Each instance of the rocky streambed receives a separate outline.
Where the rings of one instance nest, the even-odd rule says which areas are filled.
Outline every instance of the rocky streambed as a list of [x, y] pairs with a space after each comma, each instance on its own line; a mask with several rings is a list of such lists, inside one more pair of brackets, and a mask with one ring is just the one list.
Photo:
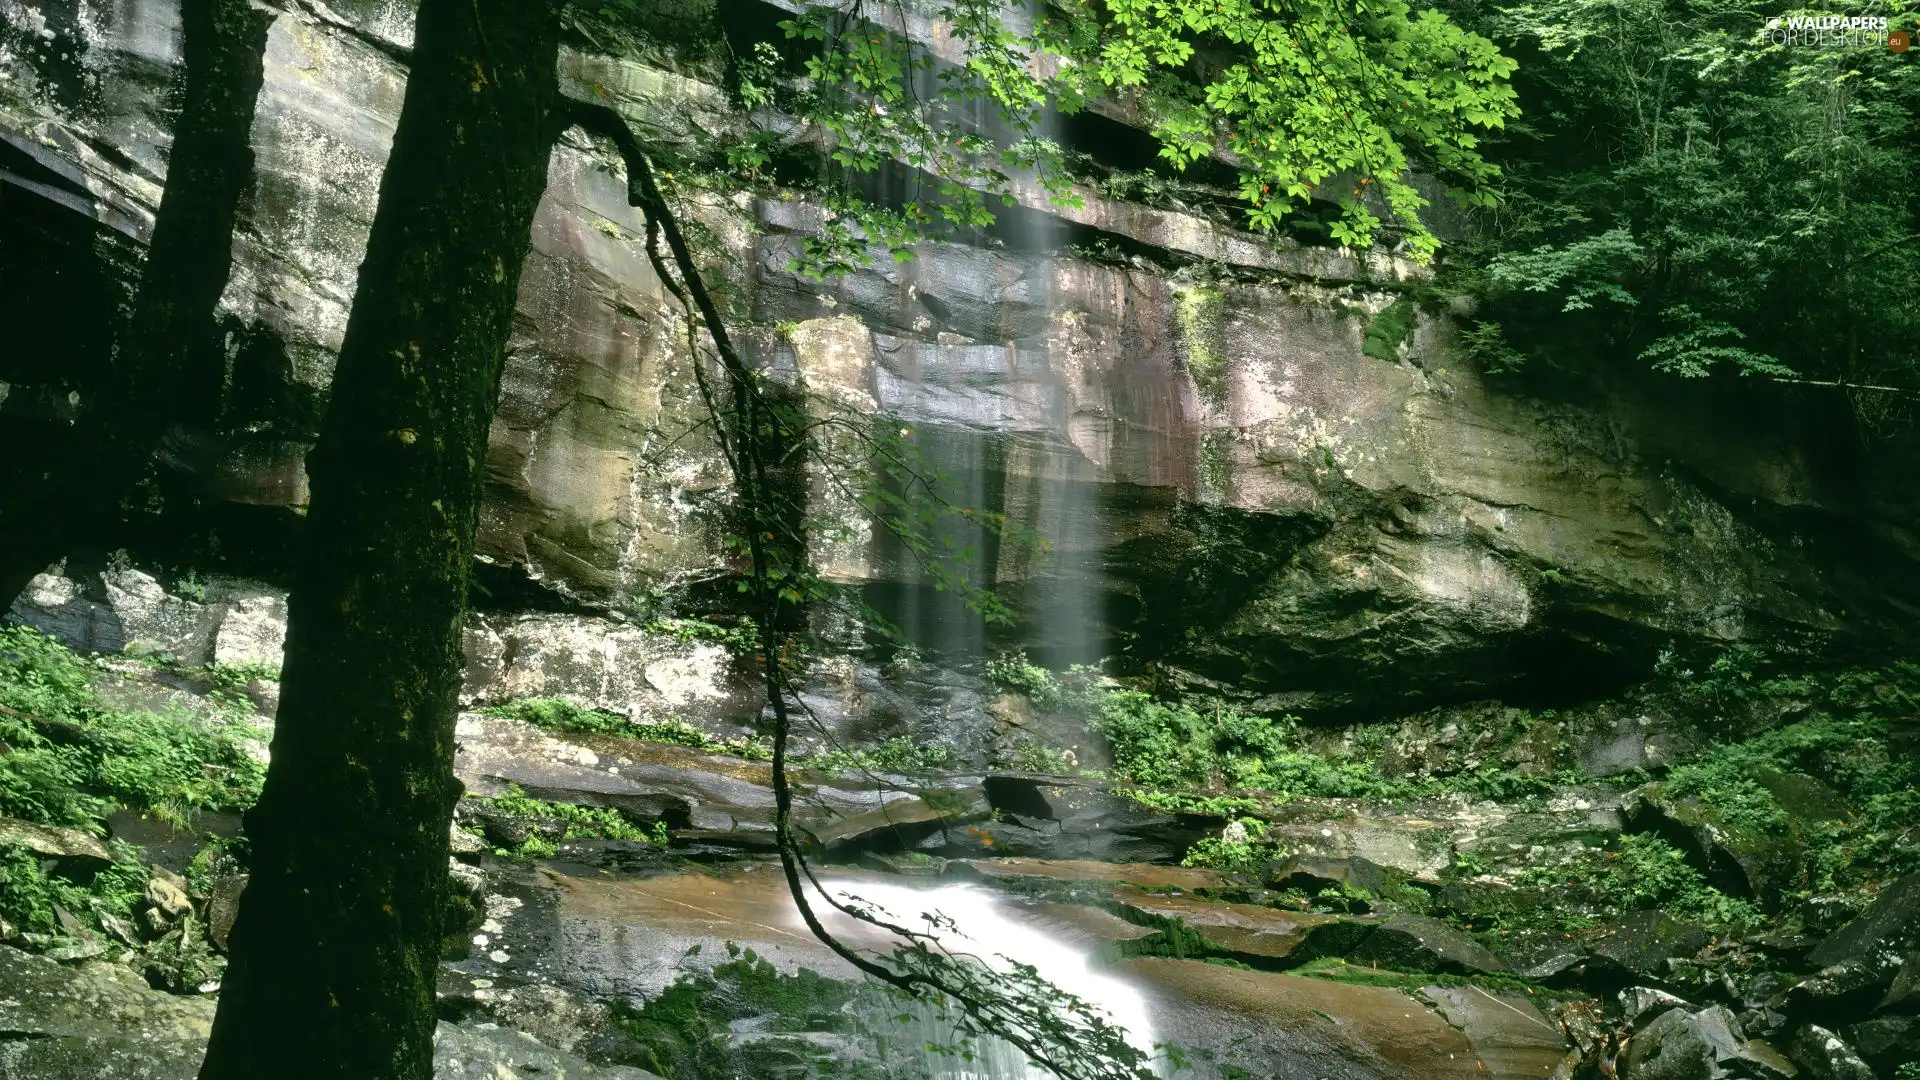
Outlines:
[[[1920, 876], [1825, 900], [1827, 926], [1783, 897], [1791, 838], [1748, 841], [1667, 784], [1545, 779], [1503, 799], [1458, 791], [1405, 798], [1297, 797], [1258, 805], [1193, 798], [1169, 808], [1108, 777], [1008, 770], [887, 769], [871, 754], [803, 760], [798, 818], [825, 887], [912, 922], [935, 910], [951, 917], [964, 948], [1019, 958], [1180, 1055], [1162, 1062], [1165, 1075], [1290, 1080], [1514, 1077], [1906, 1079], [1920, 1055]], [[772, 856], [770, 774], [751, 746], [661, 726], [656, 738], [546, 728], [494, 709], [461, 716], [458, 770], [470, 793], [456, 815], [451, 873], [461, 905], [440, 980], [440, 1075], [481, 1077], [1038, 1076], [1006, 1048], [980, 1044], [967, 1068], [920, 1048], [943, 1037], [938, 1023], [878, 994], [804, 928]], [[0, 1077], [191, 1077], [215, 1002], [218, 959], [198, 985], [140, 977], [138, 957], [199, 927], [217, 954], [245, 876], [240, 863], [218, 858], [191, 882], [180, 876], [206, 839], [235, 829], [234, 819], [206, 813], [186, 830], [126, 814], [110, 826], [156, 867], [133, 929], [71, 913], [68, 946], [20, 938], [0, 951]], [[1662, 829], [1695, 846], [1668, 846], [1766, 916], [1735, 929], [1676, 903], [1599, 910], [1577, 882], [1558, 887], [1539, 871], [1594, 853], [1617, 864]], [[192, 711], [204, 692], [166, 664], [111, 661], [93, 685], [103, 701]], [[104, 857], [99, 840], [20, 825], [8, 835], [54, 861]], [[828, 910], [829, 926], [856, 947], [887, 952], [897, 941]], [[1408, 751], [1436, 718], [1403, 723], [1394, 745]], [[1591, 718], [1567, 722], [1614, 745], [1621, 731]], [[1457, 736], [1422, 760], [1486, 751]], [[1596, 912], [1582, 921], [1536, 917], [1553, 906]], [[1196, 858], [1220, 843], [1251, 857]], [[271, 680], [257, 679], [251, 695], [270, 708]]]

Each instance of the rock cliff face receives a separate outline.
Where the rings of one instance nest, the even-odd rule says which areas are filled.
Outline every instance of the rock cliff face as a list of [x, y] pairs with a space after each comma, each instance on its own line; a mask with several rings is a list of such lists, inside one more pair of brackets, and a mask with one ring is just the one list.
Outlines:
[[[689, 188], [680, 194], [707, 231], [710, 267], [756, 356], [844, 409], [897, 419], [953, 478], [959, 498], [1048, 538], [1050, 553], [990, 544], [985, 577], [1028, 611], [1018, 634], [989, 643], [961, 629], [894, 544], [858, 521], [815, 553], [829, 573], [934, 648], [1024, 645], [1057, 660], [1110, 654], [1277, 709], [1369, 711], [1527, 688], [1564, 693], [1646, 672], [1659, 648], [1758, 640], [1879, 641], [1914, 610], [1914, 507], [1877, 478], [1886, 458], [1835, 445], [1819, 421], [1786, 424], [1757, 396], [1744, 416], [1626, 390], [1540, 398], [1488, 380], [1455, 356], [1451, 318], [1405, 301], [1423, 273], [1388, 256], [1268, 244], [1188, 215], [1088, 196], [1087, 208], [1056, 217], [1036, 202], [1009, 214], [1008, 241], [930, 245], [904, 267], [887, 263], [824, 286], [788, 269], [809, 207]], [[714, 532], [726, 478], [699, 425], [683, 326], [636, 246], [643, 225], [598, 151], [579, 140], [557, 149], [523, 284], [519, 331], [493, 438], [480, 550], [504, 580], [535, 584], [496, 603], [609, 610], [725, 571]], [[290, 521], [306, 497], [301, 462], [325, 395], [403, 86], [411, 14], [402, 0], [288, 4], [274, 23], [255, 138], [259, 162], [224, 303], [226, 380], [218, 400], [169, 436], [165, 490], [253, 520]], [[0, 418], [19, 441], [59, 419], [104, 361], [99, 332], [151, 222], [166, 167], [166, 90], [177, 49], [177, 14], [165, 0], [0, 2], [0, 218], [17, 242], [0, 251], [0, 293], [12, 293], [27, 349], [0, 358]], [[562, 61], [566, 84], [597, 87], [664, 143], [737, 122], [714, 84], [582, 44]], [[1392, 360], [1362, 351], [1366, 332], [1412, 317]], [[818, 511], [847, 516], [817, 476]]]

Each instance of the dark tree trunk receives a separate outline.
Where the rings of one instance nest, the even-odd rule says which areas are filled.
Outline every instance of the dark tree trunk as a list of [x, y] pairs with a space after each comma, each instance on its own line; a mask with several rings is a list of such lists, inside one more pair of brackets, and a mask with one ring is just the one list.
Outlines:
[[250, 134], [263, 76], [263, 59], [270, 16], [244, 0], [182, 0], [182, 40], [185, 80], [181, 112], [175, 126], [166, 181], [132, 314], [99, 391], [39, 471], [11, 477], [0, 508], [0, 611], [34, 576], [113, 518], [124, 495], [140, 480], [165, 427], [184, 411], [191, 388], [204, 384], [195, 371], [217, 362], [214, 311], [229, 275], [236, 205], [254, 170]]
[[319, 440], [309, 462], [311, 497], [303, 560], [294, 588], [272, 760], [261, 800], [246, 819], [253, 858], [202, 1080], [308, 1077], [347, 1080], [426, 1080], [431, 1075], [435, 976], [441, 949], [451, 813], [461, 790], [452, 772], [456, 699], [463, 667], [462, 627], [490, 420], [496, 405], [518, 282], [547, 173], [557, 92], [558, 23], [552, 0], [425, 0], [418, 12], [412, 70]]

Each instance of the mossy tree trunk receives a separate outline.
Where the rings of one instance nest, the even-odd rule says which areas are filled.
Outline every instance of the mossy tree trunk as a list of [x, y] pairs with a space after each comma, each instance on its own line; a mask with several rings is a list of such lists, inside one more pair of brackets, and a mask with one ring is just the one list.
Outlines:
[[311, 497], [302, 562], [293, 592], [276, 732], [263, 797], [246, 819], [253, 859], [202, 1080], [258, 1080], [262, 1077], [425, 1080], [431, 1075], [435, 975], [441, 948], [451, 813], [460, 791], [452, 770], [464, 616], [488, 433], [533, 216], [545, 185], [557, 95], [558, 24], [554, 0], [424, 0], [418, 12], [412, 70], [318, 444], [309, 459]]
[[250, 135], [263, 77], [263, 58], [271, 15], [245, 0], [183, 0], [181, 8], [184, 88], [169, 157], [168, 173], [133, 309], [100, 390], [40, 469], [10, 477], [0, 506], [0, 611], [5, 608], [33, 577], [111, 521], [124, 497], [141, 479], [165, 427], [185, 411], [192, 388], [206, 385], [196, 374], [220, 362], [213, 314], [228, 279], [237, 203], [254, 172]]

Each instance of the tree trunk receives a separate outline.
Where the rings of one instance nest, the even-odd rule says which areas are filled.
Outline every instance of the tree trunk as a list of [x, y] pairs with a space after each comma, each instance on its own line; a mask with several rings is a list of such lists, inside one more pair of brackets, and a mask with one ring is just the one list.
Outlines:
[[247, 819], [252, 861], [202, 1079], [426, 1080], [431, 1076], [435, 976], [441, 948], [451, 812], [461, 790], [452, 772], [456, 700], [463, 666], [462, 631], [487, 439], [533, 216], [545, 186], [557, 92], [558, 23], [554, 0], [423, 0], [418, 13], [412, 70], [318, 444], [310, 458], [311, 499], [302, 564], [293, 591], [278, 718], [264, 793]]
[[270, 15], [244, 0], [182, 0], [182, 41], [185, 81], [181, 112], [175, 126], [167, 176], [133, 310], [98, 394], [41, 469], [12, 479], [0, 503], [0, 611], [34, 576], [112, 519], [126, 493], [139, 481], [164, 428], [184, 411], [191, 388], [204, 384], [194, 369], [217, 362], [214, 311], [228, 279], [237, 202], [254, 173], [250, 134], [263, 76], [263, 60]]

